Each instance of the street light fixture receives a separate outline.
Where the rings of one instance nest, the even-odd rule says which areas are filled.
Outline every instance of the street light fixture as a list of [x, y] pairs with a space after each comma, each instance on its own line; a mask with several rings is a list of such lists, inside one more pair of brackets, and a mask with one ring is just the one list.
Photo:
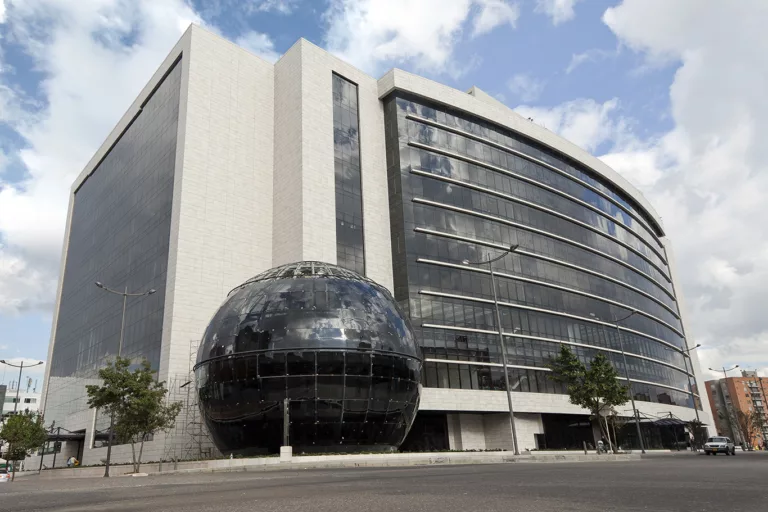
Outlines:
[[[127, 285], [122, 292], [111, 288], [98, 281], [94, 282], [97, 287], [113, 294], [120, 295], [123, 297], [121, 326], [117, 357], [121, 357], [124, 336], [125, 324], [125, 318], [127, 302], [128, 297], [137, 297], [146, 296], [156, 293], [155, 288], [144, 292], [134, 293], [128, 293]], [[114, 411], [110, 417], [110, 423], [108, 441], [108, 447], [106, 460], [104, 477], [109, 477], [110, 473], [111, 451], [114, 426]]]
[[740, 367], [739, 366], [738, 364], [733, 367], [728, 369], [727, 369], [723, 366], [722, 368], [717, 370], [710, 367], [709, 370], [712, 371], [722, 371], [724, 375], [724, 378], [727, 378], [727, 372], [734, 370]]
[[495, 277], [493, 269], [493, 263], [503, 258], [514, 251], [520, 246], [513, 244], [500, 255], [494, 258], [487, 260], [483, 260], [474, 262], [466, 259], [461, 262], [465, 265], [488, 265], [490, 272], [491, 282], [499, 341], [502, 355], [502, 360], [509, 411], [509, 417], [512, 433], [514, 454], [519, 455], [518, 443], [514, 415], [508, 371], [506, 347], [502, 327], [496, 288]]
[[[639, 414], [635, 405], [634, 394], [632, 390], [632, 382], [629, 375], [627, 361], [620, 328], [619, 323], [630, 318], [638, 312], [633, 308], [629, 314], [621, 318], [611, 320], [616, 329], [623, 361], [625, 377], [628, 385], [631, 403], [635, 420], [635, 424], [641, 449], [641, 453], [645, 454], [645, 448], [640, 426]], [[599, 319], [594, 313], [589, 314], [598, 321]], [[602, 330], [605, 330], [605, 326], [601, 323]]]
[[[19, 379], [17, 384], [17, 388], [15, 401], [14, 406], [14, 414], [16, 414], [18, 406], [19, 400], [19, 394], [21, 383], [23, 369], [25, 366], [23, 359], [20, 365], [13, 364], [5, 360], [0, 360], [0, 363], [13, 367], [19, 368]], [[40, 365], [45, 363], [42, 361], [38, 361], [37, 363], [25, 365], [29, 368]]]

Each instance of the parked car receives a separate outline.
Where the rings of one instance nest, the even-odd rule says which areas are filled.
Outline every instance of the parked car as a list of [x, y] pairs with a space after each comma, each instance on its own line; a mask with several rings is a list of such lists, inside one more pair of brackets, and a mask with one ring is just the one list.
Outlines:
[[705, 455], [715, 455], [719, 453], [723, 453], [727, 455], [735, 455], [735, 446], [732, 440], [727, 437], [717, 436], [708, 438], [704, 446]]
[[7, 469], [5, 468], [0, 468], [0, 483], [10, 482], [10, 474], [9, 474]]

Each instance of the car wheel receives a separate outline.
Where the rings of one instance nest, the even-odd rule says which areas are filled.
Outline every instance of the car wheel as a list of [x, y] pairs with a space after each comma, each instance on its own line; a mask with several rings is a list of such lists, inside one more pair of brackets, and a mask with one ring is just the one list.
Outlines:
[[725, 456], [730, 456], [731, 454], [731, 452], [727, 450], [726, 450], [725, 454], [727, 455]]
[[706, 452], [704, 453], [708, 456], [712, 455], [711, 452]]
[[735, 446], [732, 450], [732, 453], [731, 453], [734, 457], [736, 454]]

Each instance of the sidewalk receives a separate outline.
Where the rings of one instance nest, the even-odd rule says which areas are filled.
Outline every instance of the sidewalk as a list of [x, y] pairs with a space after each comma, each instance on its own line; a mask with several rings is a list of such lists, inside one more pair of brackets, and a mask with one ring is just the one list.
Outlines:
[[[640, 454], [602, 454], [575, 452], [563, 452], [533, 453], [515, 456], [510, 452], [497, 452], [443, 452], [421, 453], [365, 454], [297, 456], [282, 460], [278, 457], [268, 457], [180, 462], [151, 463], [141, 465], [142, 475], [157, 475], [191, 473], [290, 470], [328, 468], [379, 467], [468, 464], [596, 462], [631, 461], [640, 461]], [[39, 475], [36, 471], [18, 473], [16, 477], [61, 478], [93, 478], [103, 476], [104, 466], [95, 466], [82, 468], [46, 470]], [[115, 465], [110, 468], [111, 476], [128, 476], [132, 469], [131, 465]]]

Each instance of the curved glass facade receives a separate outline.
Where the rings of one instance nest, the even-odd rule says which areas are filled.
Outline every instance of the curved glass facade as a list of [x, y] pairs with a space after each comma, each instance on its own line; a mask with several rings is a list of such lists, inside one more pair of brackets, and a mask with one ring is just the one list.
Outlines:
[[387, 290], [358, 274], [343, 268], [319, 262], [301, 262], [275, 268], [248, 281], [231, 292], [210, 323], [199, 348], [195, 370], [201, 411], [215, 443], [223, 453], [241, 453], [276, 452], [282, 444], [285, 406], [289, 406], [290, 442], [298, 451], [393, 450], [401, 444], [414, 420], [418, 404], [422, 365], [420, 351], [407, 318]]
[[395, 297], [409, 313], [425, 357], [424, 385], [431, 387], [474, 389], [504, 389], [490, 277], [487, 266], [468, 266], [461, 262], [493, 259], [514, 243], [519, 249], [493, 265], [507, 346], [511, 385], [514, 391], [561, 393], [565, 391], [547, 378], [549, 360], [564, 343], [586, 362], [602, 351], [624, 376], [618, 331], [612, 321], [637, 310], [620, 328], [635, 400], [693, 407], [687, 365], [680, 350], [686, 347], [666, 255], [655, 221], [616, 186], [580, 164], [524, 136], [424, 99], [396, 92], [385, 99], [388, 175], [390, 191]]

